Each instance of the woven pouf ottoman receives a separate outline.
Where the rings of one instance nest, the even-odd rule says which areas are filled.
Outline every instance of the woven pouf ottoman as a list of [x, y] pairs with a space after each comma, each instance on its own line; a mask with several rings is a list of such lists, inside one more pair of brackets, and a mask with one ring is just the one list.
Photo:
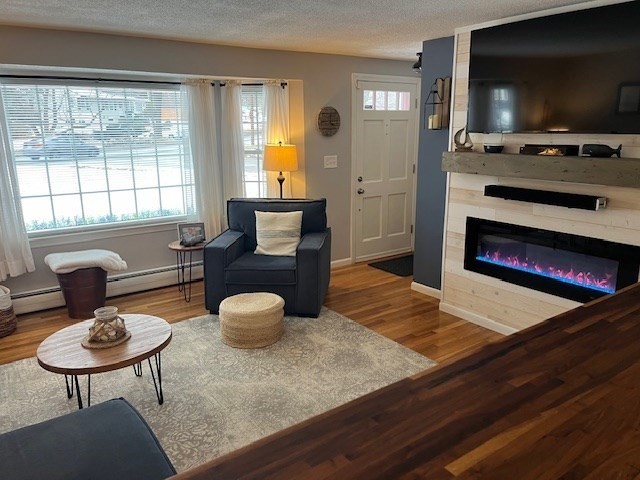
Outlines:
[[225, 298], [220, 304], [219, 311], [221, 338], [224, 343], [232, 347], [241, 348], [258, 348], [270, 345], [279, 340], [283, 333], [284, 300], [278, 295], [265, 292], [257, 292], [253, 293], [244, 293]]

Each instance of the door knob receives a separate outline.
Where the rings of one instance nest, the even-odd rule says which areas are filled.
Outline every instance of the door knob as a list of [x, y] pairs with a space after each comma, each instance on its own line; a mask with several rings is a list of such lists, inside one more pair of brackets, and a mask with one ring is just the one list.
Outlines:
[[358, 188], [357, 193], [359, 194], [363, 194], [365, 192], [364, 189], [360, 188]]
[[360, 175], [357, 179], [358, 182], [362, 182], [363, 181], [363, 177], [361, 176]]

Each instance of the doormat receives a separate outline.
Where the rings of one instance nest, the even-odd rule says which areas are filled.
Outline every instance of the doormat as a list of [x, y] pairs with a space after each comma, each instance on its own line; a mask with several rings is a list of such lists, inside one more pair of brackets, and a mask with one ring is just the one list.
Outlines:
[[383, 270], [396, 275], [404, 277], [413, 275], [413, 253], [408, 255], [404, 256], [382, 261], [370, 263], [369, 266]]

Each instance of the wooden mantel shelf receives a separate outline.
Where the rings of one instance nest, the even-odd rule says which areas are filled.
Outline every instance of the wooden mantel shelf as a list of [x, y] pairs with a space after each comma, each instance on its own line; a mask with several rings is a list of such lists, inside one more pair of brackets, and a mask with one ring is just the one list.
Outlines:
[[443, 152], [442, 170], [447, 172], [486, 175], [491, 176], [521, 178], [600, 185], [605, 185], [634, 188], [640, 188], [640, 159], [634, 158], [604, 158], [569, 156], [550, 156], [511, 154], [504, 153], [496, 154], [473, 152]]

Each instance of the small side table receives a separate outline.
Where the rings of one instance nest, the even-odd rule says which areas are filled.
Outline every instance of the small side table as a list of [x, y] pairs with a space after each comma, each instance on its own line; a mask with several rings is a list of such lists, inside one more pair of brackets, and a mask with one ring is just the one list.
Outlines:
[[[187, 303], [191, 301], [192, 263], [192, 256], [194, 251], [202, 251], [204, 248], [204, 242], [193, 246], [182, 246], [179, 241], [173, 241], [168, 246], [169, 249], [176, 252], [176, 261], [178, 276], [178, 288], [179, 292], [183, 292], [184, 298]], [[186, 282], [185, 269], [188, 265], [189, 281]]]

